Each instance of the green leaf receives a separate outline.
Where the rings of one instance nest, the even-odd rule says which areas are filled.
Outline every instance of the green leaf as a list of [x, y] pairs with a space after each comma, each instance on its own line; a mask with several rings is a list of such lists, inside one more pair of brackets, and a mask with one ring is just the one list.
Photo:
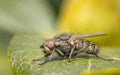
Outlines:
[[[108, 68], [114, 67], [116, 68], [120, 68], [120, 61], [107, 61], [95, 58], [89, 58], [91, 59], [85, 58], [76, 58], [72, 59], [70, 64], [67, 64], [68, 59], [58, 60], [52, 61], [45, 64], [41, 66], [39, 65], [37, 65], [43, 61], [44, 60], [33, 62], [32, 60], [34, 59], [43, 57], [43, 55], [42, 51], [39, 47], [41, 43], [42, 42], [46, 39], [40, 35], [30, 34], [22, 35], [22, 34], [20, 35], [15, 35], [12, 40], [10, 44], [8, 49], [9, 51], [8, 53], [10, 65], [12, 70], [14, 74], [15, 75], [79, 75], [84, 71], [102, 70]], [[102, 48], [99, 55], [102, 57], [107, 58], [119, 58], [120, 56], [120, 48]]]

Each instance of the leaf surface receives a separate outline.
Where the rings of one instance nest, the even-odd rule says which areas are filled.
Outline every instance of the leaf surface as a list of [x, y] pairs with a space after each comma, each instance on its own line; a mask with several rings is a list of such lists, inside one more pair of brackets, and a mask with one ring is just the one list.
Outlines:
[[[49, 62], [41, 66], [37, 64], [39, 64], [40, 63], [44, 61], [42, 60], [34, 62], [31, 60], [38, 58], [42, 58], [43, 56], [42, 50], [39, 48], [41, 43], [46, 39], [40, 35], [36, 34], [21, 34], [19, 35], [15, 35], [12, 40], [9, 46], [8, 51], [8, 55], [11, 68], [14, 74], [15, 75], [79, 75], [84, 71], [102, 70], [109, 68], [120, 68], [120, 61], [107, 61], [95, 58], [74, 58], [72, 59], [70, 64], [67, 64], [68, 59], [56, 60]], [[108, 58], [119, 58], [120, 56], [120, 48], [102, 48], [99, 54], [101, 57]]]

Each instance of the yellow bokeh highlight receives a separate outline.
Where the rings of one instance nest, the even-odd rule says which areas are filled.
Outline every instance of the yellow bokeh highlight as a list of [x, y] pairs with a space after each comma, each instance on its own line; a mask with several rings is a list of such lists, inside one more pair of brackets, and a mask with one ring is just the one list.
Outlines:
[[[114, 6], [111, 1], [112, 0], [67, 0], [65, 1], [64, 2], [59, 16], [58, 27], [60, 32], [71, 32], [84, 34], [89, 33], [98, 33], [100, 32], [108, 34], [109, 35], [105, 38], [102, 38], [102, 37], [98, 39], [99, 38], [95, 39], [92, 40], [100, 40], [101, 42], [105, 42], [106, 45], [115, 45], [119, 43], [116, 43], [116, 40], [113, 41], [113, 37], [115, 39], [120, 36], [120, 31], [119, 18], [119, 14], [114, 7]], [[108, 41], [112, 41], [112, 43], [110, 42]]]

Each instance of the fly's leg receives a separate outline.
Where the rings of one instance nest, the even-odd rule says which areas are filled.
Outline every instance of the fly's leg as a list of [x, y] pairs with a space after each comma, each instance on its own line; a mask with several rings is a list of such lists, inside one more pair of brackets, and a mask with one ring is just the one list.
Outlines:
[[70, 63], [71, 57], [75, 48], [75, 44], [71, 50], [70, 55], [69, 53], [68, 63]]
[[103, 58], [101, 57], [96, 54], [95, 55], [96, 57], [100, 59], [109, 61], [113, 61], [113, 59], [109, 59]]
[[49, 58], [49, 59], [46, 60], [42, 63], [38, 65], [42, 65], [50, 61], [51, 60], [53, 55], [55, 51], [56, 51], [59, 56], [64, 57], [65, 55], [63, 52], [58, 49], [54, 49], [54, 52], [52, 52], [52, 53]]
[[40, 58], [34, 59], [31, 61], [39, 61], [43, 59], [44, 57]]
[[65, 57], [66, 56], [61, 50], [57, 49], [56, 50], [57, 54], [62, 57]]
[[42, 65], [48, 62], [52, 59], [52, 58], [54, 54], [55, 50], [54, 48], [51, 54], [47, 60], [46, 60], [42, 63], [41, 63], [37, 65]]
[[45, 61], [37, 65], [42, 65], [48, 62], [48, 60], [45, 60]]

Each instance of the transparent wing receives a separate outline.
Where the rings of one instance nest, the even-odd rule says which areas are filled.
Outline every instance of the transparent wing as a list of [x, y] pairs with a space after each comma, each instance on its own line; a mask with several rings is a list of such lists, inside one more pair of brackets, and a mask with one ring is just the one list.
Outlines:
[[108, 34], [102, 33], [95, 33], [93, 34], [87, 34], [79, 35], [75, 37], [73, 37], [77, 39], [82, 38], [93, 37], [100, 36], [104, 36]]

